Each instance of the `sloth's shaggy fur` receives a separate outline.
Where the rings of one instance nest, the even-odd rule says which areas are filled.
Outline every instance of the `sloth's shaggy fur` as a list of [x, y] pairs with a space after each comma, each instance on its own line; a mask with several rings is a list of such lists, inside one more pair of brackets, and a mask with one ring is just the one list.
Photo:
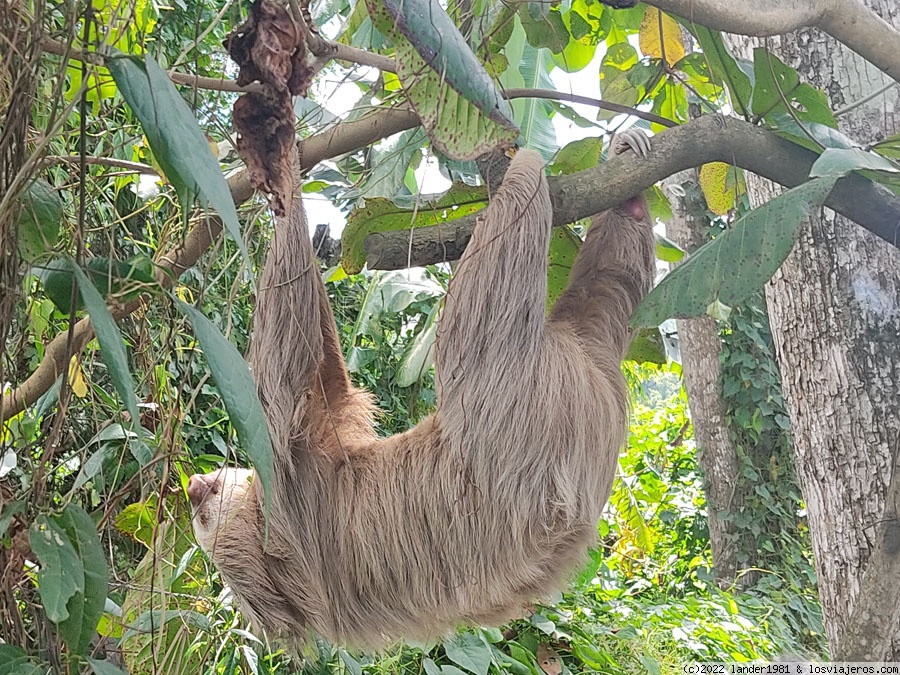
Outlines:
[[595, 217], [574, 266], [569, 287], [546, 317], [546, 269], [552, 210], [541, 159], [534, 151], [520, 150], [475, 231], [448, 291], [436, 341], [437, 411], [408, 432], [381, 439], [373, 432], [371, 398], [351, 385], [338, 344], [335, 324], [309, 239], [298, 190], [288, 216], [278, 222], [261, 280], [251, 361], [275, 449], [276, 478], [265, 546], [261, 488], [250, 472], [230, 469], [192, 478], [189, 493], [195, 507], [195, 535], [233, 589], [245, 614], [258, 626], [279, 635], [303, 639], [311, 632], [360, 647], [377, 647], [399, 637], [424, 639], [438, 636], [462, 622], [497, 623], [521, 613], [524, 604], [558, 589], [592, 542], [626, 434], [627, 391], [619, 366], [631, 338], [627, 319], [651, 283], [654, 269], [651, 228], [639, 199]]

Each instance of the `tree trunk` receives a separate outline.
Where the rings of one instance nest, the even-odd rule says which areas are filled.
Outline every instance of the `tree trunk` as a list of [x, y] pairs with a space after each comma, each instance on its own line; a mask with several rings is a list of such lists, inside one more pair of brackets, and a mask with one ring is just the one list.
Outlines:
[[[826, 630], [833, 659], [900, 660], [900, 627], [895, 613], [899, 598], [860, 596], [864, 572], [870, 581], [884, 580], [880, 593], [900, 594], [900, 581], [893, 570], [898, 547], [890, 544], [896, 513], [884, 511], [900, 434], [900, 251], [829, 211], [810, 219], [791, 254], [765, 290], [794, 440], [796, 467], [807, 508]], [[813, 29], [769, 41], [767, 46], [798, 71], [804, 79], [826, 91], [836, 111], [884, 87], [888, 80], [882, 73], [833, 40]], [[839, 117], [842, 130], [859, 142], [868, 143], [897, 132], [898, 91], [894, 87]], [[895, 0], [865, 0], [880, 15], [900, 28]], [[774, 188], [758, 180], [750, 180], [751, 198], [757, 203], [770, 199]], [[754, 43], [742, 38], [735, 41], [746, 49]], [[866, 569], [872, 559], [878, 568]], [[871, 557], [877, 544], [880, 554]]]

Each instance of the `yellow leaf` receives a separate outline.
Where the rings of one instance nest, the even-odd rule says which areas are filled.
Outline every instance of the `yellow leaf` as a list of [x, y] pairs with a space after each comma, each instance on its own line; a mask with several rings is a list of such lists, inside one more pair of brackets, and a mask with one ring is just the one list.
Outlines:
[[180, 300], [188, 304], [194, 304], [194, 300], [193, 295], [191, 291], [188, 287], [181, 285], [176, 288], [176, 294]]
[[639, 47], [645, 56], [662, 59], [664, 54], [667, 65], [672, 66], [685, 56], [685, 51], [680, 27], [676, 21], [656, 8], [647, 6], [639, 31]]
[[741, 184], [741, 178], [738, 174], [738, 169], [720, 161], [702, 165], [699, 176], [701, 189], [705, 197], [708, 206], [711, 211], [719, 215], [724, 215], [735, 206], [738, 190]]
[[87, 393], [87, 385], [83, 375], [83, 372], [78, 361], [77, 356], [73, 355], [70, 360], [68, 371], [68, 381], [74, 394], [79, 398], [84, 398]]

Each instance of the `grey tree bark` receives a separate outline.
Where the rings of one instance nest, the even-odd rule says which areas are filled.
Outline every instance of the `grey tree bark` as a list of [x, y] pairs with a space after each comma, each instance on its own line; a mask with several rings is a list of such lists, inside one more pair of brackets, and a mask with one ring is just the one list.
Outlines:
[[[844, 218], [829, 211], [810, 219], [791, 255], [767, 287], [766, 294], [794, 439], [796, 467], [807, 508], [826, 630], [833, 658], [859, 660], [900, 660], [900, 624], [897, 617], [900, 581], [896, 573], [900, 548], [894, 540], [897, 510], [884, 508], [900, 443], [900, 252]], [[825, 90], [837, 111], [882, 89], [889, 81], [883, 73], [834, 40], [814, 30], [805, 29], [788, 36], [769, 39], [768, 46], [811, 83]], [[899, 131], [900, 91], [895, 87], [840, 116], [841, 130], [862, 143], [874, 142]], [[895, 26], [900, 26], [900, 8], [894, 0], [866, 0], [866, 4]], [[759, 204], [773, 195], [772, 184], [750, 180], [751, 198]], [[734, 41], [745, 50], [756, 43], [743, 38]], [[868, 580], [861, 595], [864, 575]]]

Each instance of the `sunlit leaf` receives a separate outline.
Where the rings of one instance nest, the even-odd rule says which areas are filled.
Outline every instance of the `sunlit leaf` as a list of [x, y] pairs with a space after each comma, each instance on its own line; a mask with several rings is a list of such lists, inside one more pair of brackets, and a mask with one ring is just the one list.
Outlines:
[[648, 363], [663, 364], [667, 362], [667, 357], [664, 343], [662, 337], [658, 328], [643, 328], [636, 333], [623, 360], [630, 361], [634, 361], [638, 363]]
[[715, 162], [702, 165], [699, 174], [700, 185], [710, 211], [719, 215], [724, 215], [736, 206], [739, 191], [743, 191], [743, 174], [737, 167], [721, 162]]
[[659, 59], [665, 58], [666, 63], [671, 67], [685, 56], [685, 52], [680, 25], [668, 15], [651, 6], [646, 6], [639, 33], [639, 45], [642, 53], [646, 56]]
[[548, 311], [567, 287], [575, 259], [581, 246], [581, 240], [567, 227], [557, 227], [552, 229], [548, 255], [548, 277], [546, 306]]
[[71, 388], [73, 393], [79, 398], [83, 398], [87, 395], [88, 389], [80, 363], [77, 355], [73, 355], [70, 359], [67, 374], [68, 383]]

